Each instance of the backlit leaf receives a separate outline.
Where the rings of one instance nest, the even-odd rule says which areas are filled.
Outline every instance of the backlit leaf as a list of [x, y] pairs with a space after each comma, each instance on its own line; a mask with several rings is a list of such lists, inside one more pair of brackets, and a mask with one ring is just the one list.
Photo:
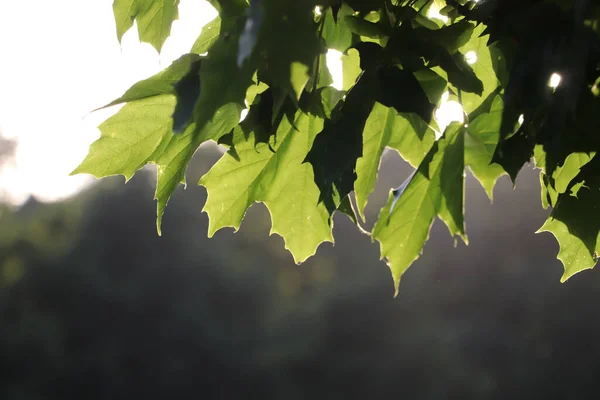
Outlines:
[[276, 134], [277, 140], [272, 139], [270, 145], [276, 151], [272, 151], [267, 144], [255, 142], [253, 131], [246, 135], [240, 128], [235, 128], [233, 140], [239, 159], [226, 153], [200, 181], [200, 185], [205, 186], [208, 192], [208, 198], [203, 210], [209, 214], [209, 237], [222, 227], [232, 227], [237, 230], [248, 208], [255, 202], [264, 202], [270, 212], [272, 220], [271, 233], [276, 233], [283, 237], [286, 246], [291, 252], [296, 262], [302, 262], [315, 253], [319, 244], [325, 241], [333, 241], [330, 216], [323, 203], [319, 203], [319, 190], [315, 183], [311, 165], [303, 162], [317, 134], [323, 129], [323, 119], [298, 111], [294, 120], [294, 127], [284, 117]]
[[186, 75], [194, 64], [200, 62], [201, 58], [195, 54], [185, 54], [173, 62], [170, 66], [149, 78], [136, 83], [120, 97], [100, 108], [106, 108], [114, 105], [133, 101], [163, 94], [175, 94], [175, 84]]
[[219, 37], [221, 26], [221, 18], [222, 17], [218, 16], [203, 27], [201, 33], [193, 45], [190, 53], [203, 54], [209, 51], [210, 47], [216, 42]]
[[159, 52], [170, 33], [172, 24], [178, 17], [178, 10], [179, 0], [114, 0], [113, 9], [117, 31], [117, 36], [120, 42], [125, 32], [126, 32], [132, 27], [134, 19], [137, 23], [138, 33], [140, 41], [149, 43]]
[[[414, 166], [418, 166], [433, 144], [435, 137], [433, 131], [429, 130], [422, 137], [415, 131], [410, 119], [418, 120], [419, 116], [408, 114], [399, 114], [395, 109], [386, 107], [376, 102], [366, 122], [363, 134], [363, 147], [362, 156], [357, 160], [356, 167], [357, 178], [354, 184], [357, 206], [359, 214], [364, 221], [364, 210], [369, 196], [375, 187], [382, 154], [387, 146], [394, 148], [408, 161]], [[422, 122], [426, 129], [426, 124]]]
[[335, 211], [344, 197], [352, 191], [356, 175], [355, 167], [357, 159], [362, 155], [362, 134], [367, 119], [375, 102], [378, 86], [377, 76], [375, 72], [367, 71], [362, 75], [358, 82], [347, 95], [345, 101], [332, 119], [326, 121], [323, 130], [316, 139], [312, 148], [306, 157], [306, 161], [312, 164], [317, 185], [321, 192], [319, 200], [323, 202], [331, 214]]
[[326, 43], [327, 47], [343, 52], [347, 50], [352, 44], [352, 33], [349, 29], [345, 17], [352, 14], [353, 10], [349, 6], [344, 3], [339, 7], [337, 22], [333, 14], [333, 9], [328, 9], [325, 15], [325, 18], [322, 35]]
[[506, 173], [500, 165], [492, 162], [493, 156], [499, 139], [503, 108], [501, 98], [499, 96], [494, 99], [490, 112], [481, 115], [471, 122], [465, 130], [465, 163], [470, 169], [475, 177], [480, 182], [490, 199], [493, 200], [493, 189], [497, 180]]
[[386, 258], [392, 273], [395, 288], [397, 293], [401, 277], [406, 270], [419, 256], [423, 246], [428, 238], [431, 225], [436, 215], [446, 223], [452, 235], [460, 235], [466, 240], [464, 231], [463, 214], [464, 179], [463, 173], [464, 163], [464, 152], [463, 133], [460, 125], [454, 124], [448, 127], [444, 136], [436, 142], [410, 180], [399, 190], [391, 191], [386, 205], [382, 210], [372, 232], [372, 238], [380, 243], [381, 257]]
[[[500, 82], [496, 75], [490, 49], [487, 44], [490, 35], [480, 36], [486, 25], [479, 25], [474, 30], [468, 42], [460, 48], [461, 53], [465, 56], [474, 72], [477, 77], [481, 80], [483, 87], [481, 94], [466, 92], [462, 93], [461, 104], [467, 115], [476, 109], [492, 92], [498, 88]], [[495, 57], [502, 57], [496, 52]]]
[[593, 168], [589, 168], [584, 185], [577, 192], [577, 197], [572, 196], [568, 193], [564, 193], [559, 196], [556, 206], [547, 220], [538, 232], [551, 232], [559, 242], [560, 248], [558, 258], [563, 264], [565, 269], [561, 281], [565, 281], [575, 274], [583, 270], [593, 268], [596, 264], [600, 250], [600, 219], [594, 217], [600, 212], [600, 190], [599, 179]]
[[238, 123], [240, 107], [233, 104], [225, 106], [217, 111], [213, 120], [198, 131], [194, 125], [189, 126], [181, 135], [173, 135], [171, 127], [171, 115], [175, 106], [175, 95], [161, 95], [143, 99], [127, 104], [116, 114], [100, 125], [101, 137], [91, 145], [88, 155], [73, 173], [88, 173], [98, 178], [114, 175], [123, 175], [129, 180], [138, 169], [149, 163], [156, 164], [158, 179], [155, 197], [157, 201], [157, 227], [160, 234], [161, 219], [168, 200], [178, 185], [185, 182], [184, 176], [188, 163], [198, 146], [204, 141], [218, 138], [229, 131]]

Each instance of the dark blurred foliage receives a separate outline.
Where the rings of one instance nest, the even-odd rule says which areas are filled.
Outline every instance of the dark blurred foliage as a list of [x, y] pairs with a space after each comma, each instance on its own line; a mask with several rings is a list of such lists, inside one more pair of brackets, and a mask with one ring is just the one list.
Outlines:
[[[543, 398], [582, 399], [600, 391], [600, 320], [596, 311], [600, 296], [600, 273], [588, 270], [560, 285], [561, 265], [555, 259], [557, 247], [550, 234], [534, 235], [547, 214], [540, 207], [538, 177], [532, 169], [522, 170], [515, 191], [507, 177], [498, 186], [493, 206], [473, 180], [467, 179], [467, 228], [471, 245], [454, 247], [443, 225], [436, 224], [423, 255], [402, 279], [399, 298], [394, 299], [390, 272], [378, 258], [378, 246], [352, 228], [346, 216], [336, 216], [336, 246], [323, 245], [317, 256], [300, 266], [294, 265], [279, 236], [269, 237], [268, 212], [257, 205], [248, 214], [239, 233], [224, 230], [207, 240], [207, 218], [201, 211], [206, 192], [193, 184], [214, 160], [214, 154], [202, 150], [190, 169], [188, 189], [174, 196], [165, 216], [162, 237], [157, 237], [149, 177], [141, 174], [124, 186], [121, 179], [106, 180], [90, 191], [64, 204], [44, 205], [31, 201], [17, 211], [0, 210], [0, 399], [144, 399], [189, 398], [325, 399], [352, 398], [468, 399]], [[369, 217], [373, 220], [389, 189], [404, 181], [409, 168], [395, 157], [386, 156], [377, 193], [371, 197]]]

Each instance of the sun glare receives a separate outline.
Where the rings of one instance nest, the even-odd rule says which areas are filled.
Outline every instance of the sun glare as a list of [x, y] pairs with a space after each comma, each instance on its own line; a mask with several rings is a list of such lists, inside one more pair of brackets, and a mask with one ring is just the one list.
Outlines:
[[437, 2], [433, 2], [428, 11], [427, 13], [427, 17], [440, 20], [445, 24], [449, 21], [448, 17], [440, 13], [441, 9], [441, 7]]
[[550, 78], [548, 84], [548, 86], [554, 89], [555, 89], [560, 85], [562, 78], [558, 73], [553, 73]]
[[[14, 163], [4, 166], [0, 173], [0, 198], [14, 205], [22, 204], [31, 195], [41, 201], [51, 202], [69, 197], [95, 181], [91, 177], [82, 175], [74, 176], [68, 175], [87, 154], [88, 147], [99, 135], [98, 124], [116, 112], [120, 107], [89, 113], [117, 97], [135, 82], [153, 75], [190, 49], [203, 25], [215, 17], [217, 12], [207, 2], [192, 0], [181, 0], [179, 18], [173, 24], [171, 37], [167, 40], [160, 55], [148, 44], [139, 42], [135, 26], [125, 34], [120, 46], [116, 38], [111, 4], [109, 0], [86, 2], [78, 0], [64, 0], [60, 2], [35, 2], [36, 13], [30, 13], [31, 2], [0, 2], [0, 37], [11, 37], [16, 39], [0, 41], [0, 57], [3, 61], [0, 79], [0, 135], [17, 140]], [[28, 15], [27, 21], [16, 19], [13, 15]], [[47, 60], [40, 65], [40, 60]]]
[[465, 54], [465, 58], [468, 64], [475, 64], [477, 61], [477, 53], [474, 51], [469, 51]]
[[445, 92], [442, 96], [439, 107], [435, 110], [434, 116], [440, 130], [436, 132], [436, 140], [440, 138], [448, 125], [453, 122], [457, 122], [464, 123], [464, 111], [460, 103], [454, 100], [449, 100], [449, 92]]
[[341, 58], [343, 54], [338, 51], [333, 49], [329, 49], [326, 55], [326, 59], [327, 67], [333, 79], [331, 86], [338, 90], [342, 90], [343, 84], [343, 71]]

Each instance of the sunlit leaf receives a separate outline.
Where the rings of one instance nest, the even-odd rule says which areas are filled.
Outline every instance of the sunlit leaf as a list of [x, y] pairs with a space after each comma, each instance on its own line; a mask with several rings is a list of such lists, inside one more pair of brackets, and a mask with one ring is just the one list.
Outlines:
[[464, 144], [462, 127], [457, 124], [452, 124], [441, 139], [436, 142], [410, 180], [398, 190], [391, 191], [386, 206], [382, 209], [372, 232], [372, 237], [380, 243], [381, 257], [386, 259], [391, 270], [395, 288], [397, 292], [401, 277], [406, 270], [419, 256], [423, 246], [428, 238], [431, 225], [436, 215], [446, 223], [452, 235], [460, 235], [466, 240], [464, 228], [463, 213], [464, 181]]
[[[492, 92], [498, 88], [500, 82], [495, 73], [493, 64], [492, 55], [487, 45], [489, 35], [480, 36], [485, 28], [485, 25], [479, 25], [474, 30], [468, 42], [460, 48], [461, 53], [471, 62], [470, 64], [475, 74], [481, 81], [483, 85], [483, 90], [481, 94], [465, 92], [461, 94], [461, 104], [467, 115], [476, 109]], [[495, 57], [502, 57], [499, 53]]]
[[349, 49], [341, 58], [342, 65], [343, 79], [342, 90], [348, 90], [355, 84], [358, 77], [362, 71], [360, 67], [360, 59], [359, 52], [355, 49]]
[[221, 26], [221, 17], [217, 16], [203, 27], [201, 33], [193, 45], [190, 51], [191, 53], [202, 54], [208, 52], [211, 46], [216, 42], [219, 37]]
[[572, 196], [568, 193], [564, 193], [559, 196], [556, 206], [547, 220], [538, 232], [551, 232], [556, 238], [560, 246], [558, 258], [563, 263], [565, 271], [561, 279], [563, 282], [582, 270], [593, 268], [596, 264], [600, 250], [600, 219], [594, 217], [600, 210], [600, 189], [598, 177], [593, 168], [590, 168], [585, 175], [585, 183], [577, 192], [577, 197]]
[[[357, 160], [356, 167], [357, 178], [354, 184], [357, 206], [359, 214], [364, 221], [364, 211], [368, 197], [375, 188], [381, 157], [386, 146], [396, 149], [402, 156], [406, 160], [416, 167], [420, 163], [431, 147], [435, 139], [433, 131], [428, 130], [425, 135], [418, 135], [411, 123], [411, 119], [415, 119], [414, 123], [418, 123], [419, 116], [408, 114], [400, 115], [395, 109], [386, 107], [380, 103], [376, 103], [366, 122], [363, 134], [363, 147], [362, 156]], [[426, 128], [426, 124], [421, 122]]]
[[498, 179], [507, 172], [499, 165], [492, 162], [493, 156], [499, 139], [503, 108], [501, 98], [499, 96], [495, 98], [489, 113], [482, 114], [469, 124], [465, 131], [465, 163], [484, 188], [491, 201], [493, 198], [493, 189]]
[[149, 43], [158, 51], [160, 51], [165, 41], [170, 34], [172, 22], [178, 18], [178, 10], [179, 0], [114, 0], [113, 9], [117, 31], [117, 36], [120, 42], [125, 32], [126, 32], [132, 27], [134, 19], [137, 23], [138, 33], [140, 41]]
[[338, 10], [337, 23], [333, 13], [333, 9], [330, 9], [326, 12], [322, 35], [328, 48], [331, 48], [343, 52], [347, 50], [352, 44], [352, 32], [350, 31], [345, 18], [353, 13], [353, 11], [349, 6], [344, 3], [341, 6]]
[[272, 139], [270, 145], [276, 151], [271, 151], [268, 145], [263, 143], [255, 143], [253, 131], [248, 136], [238, 127], [234, 132], [234, 141], [239, 160], [226, 153], [201, 180], [200, 184], [208, 189], [208, 199], [204, 208], [209, 216], [209, 237], [222, 227], [232, 227], [237, 230], [248, 208], [255, 202], [264, 202], [270, 212], [272, 220], [271, 233], [276, 233], [283, 237], [285, 243], [297, 262], [301, 262], [314, 254], [319, 244], [325, 241], [333, 241], [331, 223], [329, 214], [323, 203], [319, 203], [319, 190], [315, 183], [311, 165], [303, 161], [310, 148], [315, 137], [323, 128], [323, 119], [298, 111], [293, 126], [284, 117], [277, 132], [277, 140]]
[[100, 125], [101, 137], [91, 145], [88, 155], [72, 174], [87, 173], [99, 178], [112, 175], [123, 175], [129, 180], [138, 169], [149, 163], [156, 164], [158, 179], [155, 197], [157, 201], [157, 227], [160, 234], [161, 219], [168, 200], [178, 185], [185, 182], [184, 176], [188, 163], [198, 146], [204, 141], [218, 138], [228, 132], [238, 123], [240, 107], [232, 104], [223, 107], [216, 112], [214, 120], [207, 124], [198, 132], [193, 124], [180, 135], [173, 135], [171, 127], [171, 115], [175, 106], [175, 95], [161, 95], [140, 100], [127, 104], [116, 114]]
[[100, 108], [106, 108], [115, 105], [164, 94], [175, 94], [175, 84], [183, 78], [190, 70], [193, 65], [201, 61], [201, 57], [195, 54], [185, 54], [175, 61], [167, 68], [147, 79], [137, 82], [120, 97]]

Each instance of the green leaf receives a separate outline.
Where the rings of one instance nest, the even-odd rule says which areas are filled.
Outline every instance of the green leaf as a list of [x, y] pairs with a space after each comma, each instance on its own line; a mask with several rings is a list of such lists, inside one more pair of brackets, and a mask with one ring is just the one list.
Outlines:
[[[123, 173], [128, 180], [135, 171], [147, 163], [157, 164], [158, 179], [155, 197], [157, 201], [157, 230], [161, 233], [161, 222], [167, 202], [179, 183], [184, 183], [185, 170], [196, 149], [206, 140], [218, 140], [233, 129], [238, 123], [241, 110], [244, 106], [246, 90], [251, 84], [252, 71], [248, 68], [238, 69], [235, 60], [237, 42], [223, 38], [213, 44], [210, 55], [199, 64], [202, 89], [194, 102], [194, 91], [184, 99], [178, 91], [186, 106], [195, 103], [191, 124], [178, 136], [173, 135], [171, 117], [175, 109], [174, 96], [162, 93], [174, 93], [173, 82], [177, 82], [188, 73], [193, 64], [202, 58], [194, 54], [185, 56], [165, 71], [135, 85], [121, 98], [112, 103], [128, 101], [127, 105], [101, 126], [102, 137], [91, 146], [87, 158], [73, 173], [89, 173], [98, 177]], [[235, 26], [232, 26], [231, 35], [236, 35]]]
[[[524, 131], [520, 129], [510, 138], [504, 140], [500, 139], [497, 146], [493, 157], [492, 162], [499, 164], [508, 174], [514, 184], [516, 180], [518, 173], [526, 162], [530, 161], [533, 155], [535, 143], [530, 135], [526, 135]], [[505, 112], [507, 111], [503, 111], [503, 119]]]
[[430, 102], [428, 97], [421, 85], [413, 73], [392, 66], [385, 68], [379, 68], [377, 72], [379, 83], [379, 92], [377, 98], [378, 101], [388, 107], [393, 107], [399, 112], [414, 112], [426, 121], [430, 121], [432, 117], [435, 105]]
[[159, 52], [170, 33], [172, 24], [178, 17], [178, 10], [179, 0], [115, 0], [113, 4], [113, 10], [117, 31], [118, 40], [121, 41], [123, 35], [132, 27], [134, 18], [137, 23], [139, 37], [140, 41], [149, 43]]
[[305, 160], [311, 164], [314, 170], [315, 181], [322, 194], [318, 201], [323, 201], [330, 214], [334, 212], [343, 198], [352, 190], [356, 175], [355, 168], [357, 159], [362, 155], [362, 134], [367, 119], [375, 102], [379, 84], [376, 71], [366, 71], [348, 94], [345, 101], [334, 113], [332, 120], [326, 120], [323, 131], [319, 134]]
[[72, 174], [87, 173], [99, 178], [112, 175], [124, 175], [128, 181], [137, 170], [149, 163], [157, 164], [158, 179], [155, 197], [157, 201], [157, 228], [160, 235], [161, 221], [167, 202], [179, 183], [185, 183], [184, 174], [190, 159], [200, 144], [207, 140], [216, 140], [238, 124], [240, 107], [233, 104], [222, 107], [215, 114], [215, 118], [198, 131], [194, 125], [189, 126], [181, 135], [173, 135], [171, 128], [171, 117], [175, 104], [175, 95], [161, 95], [143, 99], [127, 104], [117, 113], [99, 126], [101, 137], [91, 145], [88, 155]]
[[298, 100], [300, 96], [300, 89], [304, 87], [313, 73], [316, 62], [322, 51], [322, 47], [317, 34], [317, 24], [314, 20], [313, 13], [315, 5], [313, 0], [261, 0], [264, 13], [255, 48], [261, 50], [259, 54], [254, 54], [251, 58], [257, 63], [259, 80], [266, 82], [270, 86], [277, 86], [285, 90], [289, 96]]
[[[494, 63], [490, 49], [487, 44], [489, 35], [480, 36], [486, 26], [481, 24], [474, 29], [469, 41], [465, 45], [460, 48], [460, 52], [467, 57], [471, 57], [474, 53], [476, 60], [470, 66], [483, 85], [483, 90], [480, 94], [467, 92], [461, 93], [461, 104], [467, 115], [474, 111], [500, 84], [494, 69]], [[499, 53], [495, 51], [495, 57], [502, 57]], [[472, 62], [473, 58], [467, 58]]]
[[315, 253], [319, 244], [325, 241], [333, 242], [332, 229], [329, 213], [323, 204], [318, 202], [319, 190], [315, 184], [311, 165], [302, 162], [309, 150], [316, 135], [323, 129], [323, 119], [297, 111], [293, 126], [287, 119], [283, 119], [277, 132], [277, 140], [272, 139], [270, 143], [275, 152], [271, 151], [266, 143], [255, 143], [254, 132], [246, 133], [239, 127], [234, 130], [234, 142], [239, 160], [228, 153], [223, 156], [200, 181], [200, 185], [206, 187], [209, 196], [203, 210], [209, 215], [209, 237], [222, 227], [232, 227], [237, 231], [248, 208], [255, 202], [264, 202], [270, 212], [272, 220], [271, 233], [276, 233], [283, 237], [286, 246], [291, 252], [296, 262], [302, 262]]
[[199, 36], [193, 45], [190, 53], [203, 54], [209, 51], [210, 47], [218, 40], [220, 34], [221, 26], [221, 18], [222, 17], [218, 16], [203, 27], [201, 32]]
[[569, 154], [562, 165], [556, 167], [552, 173], [551, 177], [547, 176], [546, 163], [546, 154], [543, 149], [543, 145], [536, 145], [534, 151], [535, 166], [541, 169], [540, 177], [541, 189], [541, 198], [543, 208], [556, 205], [559, 195], [568, 191], [571, 187], [582, 182], [581, 178], [578, 178], [582, 168], [590, 162], [595, 156], [596, 152], [587, 153], [577, 152]]
[[457, 51], [451, 53], [445, 48], [437, 42], [422, 37], [421, 31], [429, 31], [423, 28], [414, 29], [409, 25], [403, 24], [393, 30], [394, 32], [385, 50], [406, 69], [417, 71], [424, 68], [423, 59], [429, 61], [429, 67], [434, 67], [439, 66], [446, 72], [449, 82], [457, 88], [463, 91], [476, 94], [481, 95], [483, 91], [483, 84], [476, 75], [471, 67], [466, 61], [464, 55]]
[[378, 39], [382, 38], [386, 35], [381, 24], [368, 21], [360, 17], [350, 15], [345, 17], [345, 22], [351, 32], [361, 36], [362, 37]]
[[556, 168], [552, 175], [554, 182], [554, 187], [559, 194], [565, 193], [570, 186], [572, 181], [578, 176], [583, 166], [589, 163], [594, 157], [595, 153], [588, 154], [586, 153], [571, 153], [566, 159], [563, 165]]
[[503, 108], [502, 100], [500, 96], [496, 96], [493, 102], [489, 113], [482, 114], [470, 123], [466, 129], [465, 142], [465, 163], [482, 186], [491, 201], [493, 198], [493, 189], [498, 179], [506, 173], [502, 167], [496, 163], [492, 163], [493, 156], [499, 139]]
[[178, 18], [178, 10], [179, 0], [142, 0], [146, 3], [150, 3], [148, 7], [142, 12], [136, 16], [139, 37], [140, 41], [150, 43], [159, 52], [170, 33], [172, 22]]
[[447, 73], [448, 77], [448, 81], [458, 89], [467, 93], [471, 93], [481, 97], [484, 89], [483, 84], [472, 68], [467, 62], [464, 55], [460, 52], [457, 52], [451, 56], [447, 55], [442, 55], [439, 60], [440, 61], [440, 65]]
[[415, 130], [411, 124], [410, 119], [421, 119], [417, 116], [410, 114], [400, 114], [394, 109], [376, 102], [367, 120], [363, 133], [363, 145], [362, 156], [357, 160], [356, 167], [357, 178], [354, 184], [358, 212], [364, 222], [365, 218], [364, 212], [369, 196], [375, 188], [381, 157], [386, 146], [396, 149], [402, 156], [406, 160], [414, 166], [418, 166], [435, 141], [435, 134], [430, 129], [422, 138]]
[[434, 104], [438, 104], [442, 95], [447, 89], [447, 81], [435, 72], [429, 69], [423, 69], [425, 70], [416, 71], [414, 74], [420, 84], [422, 88], [425, 92], [430, 102]]
[[[290, 72], [289, 77], [295, 100], [299, 100], [304, 89], [310, 78], [308, 66], [299, 62], [293, 61], [290, 66]], [[326, 69], [326, 66], [323, 67]]]
[[332, 8], [328, 9], [325, 15], [325, 19], [323, 29], [322, 36], [325, 41], [327, 48], [331, 48], [343, 52], [347, 50], [352, 44], [352, 33], [349, 28], [345, 19], [345, 18], [353, 13], [353, 11], [349, 6], [344, 3], [343, 2], [338, 11], [337, 23], [334, 18]]
[[149, 78], [136, 83], [120, 97], [98, 109], [101, 109], [123, 103], [130, 102], [146, 98], [164, 94], [175, 94], [175, 84], [179, 81], [189, 72], [193, 65], [199, 62], [203, 59], [195, 54], [185, 54], [173, 62], [170, 66]]
[[237, 43], [236, 39], [242, 27], [238, 25], [230, 27], [230, 37], [222, 36], [213, 44], [210, 52], [202, 62], [200, 69], [200, 75], [202, 87], [194, 108], [193, 119], [197, 130], [203, 129], [204, 125], [212, 121], [217, 110], [230, 103], [238, 105], [240, 110], [245, 107], [246, 92], [253, 82], [252, 78], [255, 71], [250, 65], [246, 65], [241, 68], [237, 67]]
[[343, 91], [339, 91], [332, 87], [325, 87], [320, 90], [321, 97], [321, 101], [323, 106], [323, 111], [326, 118], [331, 119], [332, 113], [338, 103], [342, 100], [344, 93]]
[[347, 51], [341, 58], [342, 66], [342, 80], [343, 78], [342, 90], [347, 91], [355, 84], [362, 70], [360, 67], [360, 56], [358, 50], [352, 48]]
[[416, 29], [415, 33], [425, 40], [431, 41], [445, 48], [448, 52], [453, 53], [457, 51], [461, 47], [467, 44], [471, 38], [475, 28], [473, 24], [465, 20], [462, 20], [447, 26], [444, 26], [440, 29], [433, 30], [424, 28]]
[[[314, 89], [321, 89], [330, 86], [333, 82], [333, 78], [328, 68], [327, 63], [327, 57], [326, 53], [319, 54], [319, 59], [318, 72], [315, 68], [315, 72], [310, 74], [308, 80], [303, 87], [308, 91], [312, 91]], [[315, 86], [315, 78], [318, 80]], [[305, 69], [308, 75], [308, 69]], [[318, 73], [318, 76], [314, 76]]]
[[114, 0], [112, 7], [116, 25], [117, 35], [118, 41], [121, 42], [122, 38], [127, 31], [133, 26], [133, 22], [135, 17], [138, 13], [138, 4], [141, 1], [135, 0]]
[[446, 223], [452, 235], [460, 235], [466, 243], [463, 215], [464, 179], [464, 138], [461, 125], [451, 124], [442, 138], [436, 142], [412, 177], [400, 188], [391, 192], [387, 204], [382, 210], [372, 232], [372, 239], [380, 242], [381, 256], [386, 258], [392, 274], [397, 295], [401, 276], [419, 256], [428, 237], [431, 225], [436, 215]]
[[556, 206], [550, 216], [537, 232], [549, 232], [553, 234], [559, 243], [560, 249], [557, 257], [564, 264], [564, 272], [561, 278], [562, 283], [575, 274], [583, 270], [593, 268], [596, 264], [600, 250], [600, 219], [593, 217], [598, 215], [600, 202], [600, 188], [596, 181], [588, 187], [584, 186], [579, 189], [576, 198], [568, 194], [561, 194]]

